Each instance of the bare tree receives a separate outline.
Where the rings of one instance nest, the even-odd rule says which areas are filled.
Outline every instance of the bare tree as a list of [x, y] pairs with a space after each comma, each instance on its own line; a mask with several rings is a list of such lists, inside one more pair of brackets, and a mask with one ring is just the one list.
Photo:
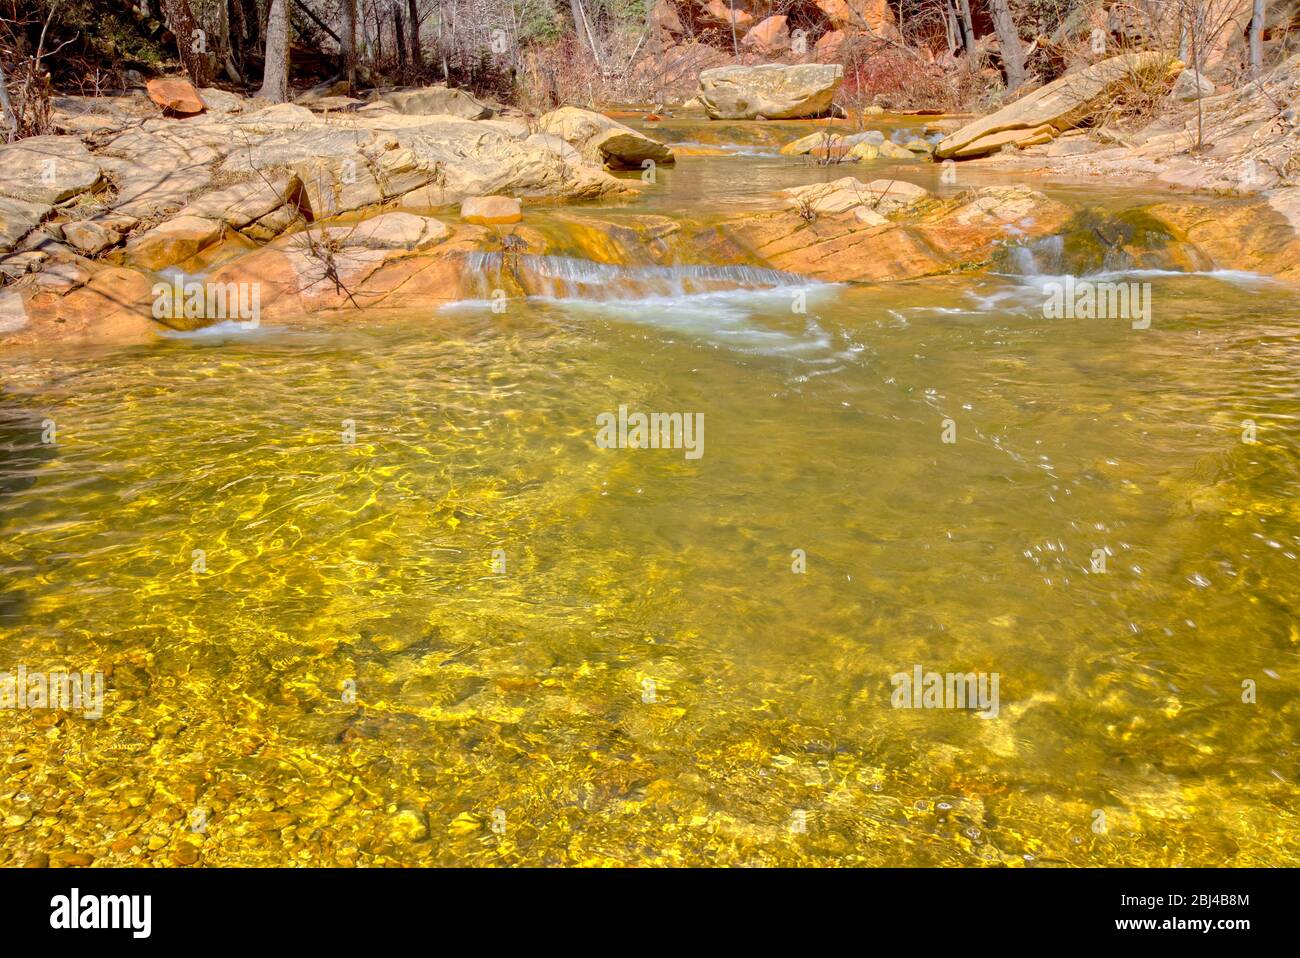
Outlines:
[[1262, 41], [1263, 23], [1265, 15], [1265, 0], [1254, 0], [1249, 31], [1249, 46], [1250, 72], [1252, 77], [1258, 77], [1262, 72]]
[[579, 42], [585, 36], [587, 42], [597, 66], [602, 67], [601, 58], [597, 46], [596, 41], [586, 17], [584, 8], [581, 0], [570, 0], [570, 6]]
[[975, 37], [969, 0], [958, 0], [964, 43], [968, 55], [973, 55], [975, 51]]
[[407, 0], [410, 24], [410, 60], [412, 69], [418, 73], [423, 67], [422, 51], [420, 43], [420, 27], [421, 19], [418, 11], [417, 0]]
[[949, 55], [955, 55], [958, 50], [962, 49], [963, 45], [952, 0], [942, 0], [946, 39]]
[[407, 46], [404, 33], [402, 9], [400, 0], [392, 6], [391, 11], [395, 33], [395, 41], [399, 71], [404, 76], [406, 72], [407, 58]]
[[15, 137], [18, 126], [17, 119], [13, 111], [8, 92], [6, 79], [2, 63], [0, 63], [0, 119], [3, 123], [7, 141], [12, 142]]
[[1013, 92], [1024, 82], [1025, 76], [1024, 59], [1017, 28], [1009, 8], [1008, 0], [989, 0], [989, 6], [998, 40], [1007, 81], [1008, 92]]
[[341, 51], [344, 61], [349, 94], [355, 92], [357, 80], [356, 29], [356, 0], [341, 0], [342, 23], [340, 33], [340, 43]]
[[205, 44], [199, 41], [200, 32], [188, 0], [163, 0], [162, 4], [167, 25], [175, 37], [179, 56], [186, 72], [194, 84], [199, 87], [206, 86], [210, 84], [209, 63], [204, 49]]
[[263, 84], [257, 96], [277, 103], [286, 101], [288, 96], [288, 62], [289, 58], [288, 43], [288, 0], [271, 0], [266, 30], [265, 63]]

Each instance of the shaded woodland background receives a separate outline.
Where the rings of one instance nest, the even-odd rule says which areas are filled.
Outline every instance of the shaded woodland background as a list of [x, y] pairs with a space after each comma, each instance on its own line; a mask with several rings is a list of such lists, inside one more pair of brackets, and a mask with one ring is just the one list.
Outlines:
[[844, 64], [846, 104], [955, 110], [988, 110], [1084, 63], [1130, 49], [1166, 48], [1216, 82], [1236, 85], [1295, 51], [1300, 23], [1299, 0], [902, 0], [136, 0], [0, 0], [0, 82], [8, 138], [46, 132], [50, 97], [62, 94], [109, 95], [138, 90], [148, 77], [182, 73], [199, 87], [217, 86], [276, 102], [292, 99], [296, 91], [332, 82], [347, 91], [447, 82], [528, 110], [545, 110], [561, 104], [600, 105], [635, 103], [657, 108], [690, 97], [700, 70], [729, 63], [824, 61]]

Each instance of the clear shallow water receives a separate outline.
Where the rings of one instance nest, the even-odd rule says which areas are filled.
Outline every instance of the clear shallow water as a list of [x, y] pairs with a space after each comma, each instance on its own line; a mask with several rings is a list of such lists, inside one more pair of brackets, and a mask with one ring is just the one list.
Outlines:
[[[498, 315], [481, 306], [278, 329], [174, 337], [149, 347], [0, 361], [0, 667], [108, 671], [104, 717], [1, 711], [0, 859], [6, 862], [193, 863], [1295, 864], [1300, 844], [1296, 807], [1300, 666], [1297, 424], [1300, 300], [1288, 289], [1233, 277], [1152, 275], [1153, 328], [1138, 332], [1122, 321], [1043, 319], [1041, 277], [969, 276], [877, 287], [818, 287], [799, 316], [786, 289], [672, 295], [657, 287], [602, 303], [532, 298]], [[1000, 674], [1000, 714], [892, 709], [890, 675], [914, 668]], [[596, 416], [619, 408], [704, 414], [704, 451], [596, 448]], [[1089, 571], [1096, 548], [1110, 550], [1106, 575]], [[1258, 683], [1258, 704], [1241, 703], [1242, 679]], [[39, 442], [44, 419], [57, 423], [57, 444]], [[1242, 443], [1242, 420], [1256, 422], [1258, 442]], [[807, 573], [791, 572], [794, 549], [806, 552]]]

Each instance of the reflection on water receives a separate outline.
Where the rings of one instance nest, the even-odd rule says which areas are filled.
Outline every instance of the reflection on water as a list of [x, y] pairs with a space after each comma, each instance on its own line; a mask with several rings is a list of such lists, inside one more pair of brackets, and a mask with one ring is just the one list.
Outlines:
[[[1153, 275], [1153, 328], [1106, 320], [1044, 320], [1034, 276], [994, 275], [810, 292], [806, 314], [792, 314], [789, 288], [665, 290], [593, 303], [541, 289], [497, 315], [484, 303], [427, 315], [354, 318], [310, 329], [179, 337], [142, 348], [1, 365], [6, 416], [0, 447], [0, 578], [4, 583], [0, 668], [103, 670], [109, 678], [103, 719], [40, 711], [0, 711], [6, 787], [0, 795], [0, 863], [182, 863], [1288, 864], [1297, 860], [1298, 643], [1297, 297], [1283, 289], [1214, 277]], [[704, 414], [709, 442], [702, 460], [669, 450], [596, 448], [596, 416], [619, 408]], [[999, 714], [890, 708], [891, 675], [917, 667], [1000, 675]], [[58, 444], [40, 451], [39, 423], [55, 420]], [[1256, 683], [1258, 703], [1242, 704], [1244, 680]]]

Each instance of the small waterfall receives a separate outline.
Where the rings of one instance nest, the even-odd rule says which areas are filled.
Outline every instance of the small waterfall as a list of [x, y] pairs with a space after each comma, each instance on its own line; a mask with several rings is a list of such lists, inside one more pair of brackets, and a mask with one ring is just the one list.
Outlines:
[[704, 294], [736, 290], [767, 290], [807, 285], [807, 280], [796, 275], [766, 268], [738, 265], [629, 266], [608, 264], [572, 257], [501, 252], [483, 253], [468, 254], [466, 266], [478, 297], [487, 300], [495, 289], [521, 289], [527, 296], [545, 299], [611, 302], [650, 299], [675, 299]]
[[1037, 277], [1045, 274], [1058, 275], [1063, 272], [1064, 250], [1064, 238], [1059, 234], [1041, 238], [1027, 245], [1016, 245], [1008, 248], [1008, 263], [1010, 272], [1026, 277]]
[[[799, 362], [819, 365], [844, 361], [845, 351], [836, 348], [833, 336], [818, 323], [818, 304], [835, 295], [838, 287], [773, 269], [740, 265], [612, 265], [574, 257], [503, 252], [479, 253], [466, 255], [467, 292], [477, 298], [464, 304], [475, 308], [500, 297], [501, 290], [511, 299], [521, 296], [558, 305], [565, 314], [654, 327], [671, 336], [682, 336], [743, 353], [786, 357]], [[803, 297], [809, 315], [791, 311], [795, 296]]]

